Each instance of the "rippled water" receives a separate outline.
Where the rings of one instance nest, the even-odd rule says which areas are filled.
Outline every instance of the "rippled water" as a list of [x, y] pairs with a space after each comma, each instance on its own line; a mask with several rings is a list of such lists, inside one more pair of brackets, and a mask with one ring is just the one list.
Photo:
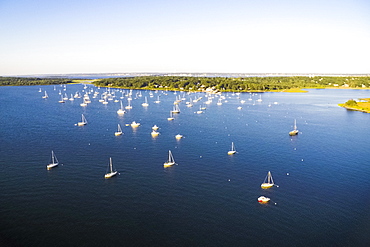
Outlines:
[[[369, 114], [348, 111], [336, 105], [351, 99], [370, 97], [368, 90], [310, 90], [306, 94], [266, 93], [256, 95], [227, 93], [221, 106], [217, 105], [218, 97], [209, 105], [205, 105], [205, 93], [188, 94], [159, 91], [151, 98], [148, 91], [141, 91], [142, 97], [137, 96], [139, 91], [133, 91], [133, 108], [121, 117], [116, 114], [120, 104], [112, 101], [105, 105], [97, 101], [107, 89], [90, 86], [85, 91], [95, 90], [101, 92], [86, 108], [80, 107], [81, 99], [59, 103], [59, 92], [73, 94], [77, 91], [83, 94], [83, 85], [67, 85], [65, 92], [62, 86], [41, 86], [49, 95], [48, 99], [42, 99], [43, 92], [38, 92], [40, 87], [0, 87], [0, 169], [1, 173], [0, 245], [9, 246], [263, 246], [369, 246], [370, 218], [369, 201], [370, 181], [370, 158], [368, 144], [370, 137]], [[180, 103], [181, 113], [176, 115], [174, 121], [166, 120], [178, 94], [187, 99]], [[280, 186], [263, 191], [260, 186], [268, 171], [272, 172], [275, 183]], [[120, 175], [108, 180], [103, 178], [110, 158]], [[46, 165], [50, 159], [52, 149], [63, 165], [47, 172]], [[163, 164], [167, 158], [170, 149], [178, 165], [164, 169]], [[295, 118], [300, 134], [294, 137], [288, 135]], [[149, 132], [154, 124], [159, 125], [160, 136], [152, 138]], [[271, 198], [270, 204], [262, 205], [256, 201], [261, 194]], [[89, 123], [82, 127], [74, 126], [81, 118], [81, 114], [85, 115]], [[235, 156], [226, 155], [233, 141], [238, 152]], [[185, 102], [203, 96], [192, 108], [185, 107]], [[114, 133], [119, 122], [125, 135], [116, 137]], [[141, 126], [135, 130], [125, 125], [133, 121], [140, 122]], [[208, 108], [203, 114], [195, 114], [201, 104]], [[146, 95], [149, 103], [148, 108], [141, 107]], [[179, 133], [185, 136], [177, 141], [174, 136]], [[158, 104], [154, 103], [158, 95], [162, 101]], [[127, 96], [122, 101], [127, 106]]]

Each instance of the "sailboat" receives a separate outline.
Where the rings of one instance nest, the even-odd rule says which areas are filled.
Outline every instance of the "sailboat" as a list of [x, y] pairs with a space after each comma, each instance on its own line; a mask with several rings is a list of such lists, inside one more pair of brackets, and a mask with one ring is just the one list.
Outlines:
[[129, 100], [131, 98], [128, 98], [128, 104], [125, 108], [126, 109], [132, 109], [131, 102], [131, 100]]
[[120, 103], [121, 106], [119, 110], [117, 110], [117, 114], [122, 115], [126, 112], [125, 111], [123, 108], [122, 101]]
[[170, 112], [170, 117], [167, 118], [168, 121], [170, 121], [174, 120], [173, 115], [171, 110]]
[[299, 131], [297, 129], [296, 122], [296, 118], [294, 121], [294, 129], [288, 133], [290, 134], [288, 135], [293, 136], [298, 135]]
[[173, 165], [176, 164], [171, 151], [169, 149], [169, 153], [167, 162], [164, 163], [164, 167], [168, 167]]
[[234, 143], [232, 142], [231, 150], [229, 152], [228, 150], [228, 155], [232, 155], [236, 153], [236, 151]]
[[109, 162], [107, 173], [105, 174], [105, 178], [110, 178], [114, 176], [118, 173], [117, 171], [113, 171], [112, 160], [111, 156], [110, 159], [110, 164]]
[[274, 182], [270, 171], [269, 171], [264, 181], [261, 185], [261, 188], [265, 189], [272, 188], [270, 187], [274, 186]]
[[145, 95], [145, 101], [146, 102], [142, 103], [142, 106], [146, 107], [149, 106], [148, 101], [147, 103], [147, 98]]
[[83, 98], [83, 103], [82, 103], [79, 105], [83, 107], [87, 106], [87, 104], [85, 98]]
[[87, 124], [87, 121], [84, 115], [82, 113], [82, 121], [80, 122], [78, 122], [78, 126], [83, 126]]
[[47, 165], [47, 169], [49, 170], [53, 168], [54, 167], [58, 166], [59, 163], [53, 151], [51, 151], [52, 154], [51, 159], [52, 157], [52, 161], [51, 163]]
[[61, 100], [59, 100], [59, 103], [65, 103], [64, 99], [61, 95]]
[[115, 131], [115, 136], [118, 136], [123, 134], [120, 124], [118, 124], [118, 129], [116, 133]]
[[156, 125], [155, 124], [152, 128], [152, 130], [157, 131], [159, 127]]
[[41, 97], [45, 99], [48, 98], [48, 95], [46, 91], [44, 91], [44, 96]]
[[178, 105], [176, 105], [178, 104], [174, 105], [173, 110], [170, 112], [175, 113], [180, 113], [180, 109]]

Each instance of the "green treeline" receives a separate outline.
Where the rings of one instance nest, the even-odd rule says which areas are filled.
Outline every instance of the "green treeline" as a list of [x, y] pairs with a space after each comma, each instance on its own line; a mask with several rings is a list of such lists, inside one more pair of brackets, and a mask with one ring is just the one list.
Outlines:
[[[299, 88], [317, 88], [338, 87], [361, 88], [370, 88], [370, 77], [363, 76], [359, 77], [350, 76], [346, 77], [335, 77], [317, 76], [313, 77], [303, 76], [281, 77], [241, 77], [237, 78], [231, 77], [203, 77], [181, 76], [139, 76], [133, 77], [110, 78], [94, 80], [93, 83], [97, 86], [113, 87], [131, 89], [150, 89], [185, 90], [196, 91], [211, 88], [215, 90], [221, 91], [280, 91]], [[46, 78], [0, 77], [0, 86], [25, 85], [48, 85], [73, 83], [73, 80], [64, 78]]]
[[33, 78], [26, 77], [28, 78], [18, 77], [0, 77], [0, 86], [16, 86], [35, 85], [46, 85], [63, 84], [72, 83], [72, 80], [63, 78], [36, 78], [31, 77]]
[[245, 77], [241, 78], [223, 77], [196, 77], [174, 76], [142, 76], [140, 77], [108, 78], [94, 81], [94, 84], [98, 86], [105, 86], [132, 89], [157, 89], [180, 90], [190, 90], [195, 91], [208, 88], [213, 88], [220, 91], [280, 91], [293, 88], [317, 88], [338, 87], [347, 86], [345, 87], [357, 88], [370, 87], [370, 77], [307, 77], [303, 76], [285, 77]]

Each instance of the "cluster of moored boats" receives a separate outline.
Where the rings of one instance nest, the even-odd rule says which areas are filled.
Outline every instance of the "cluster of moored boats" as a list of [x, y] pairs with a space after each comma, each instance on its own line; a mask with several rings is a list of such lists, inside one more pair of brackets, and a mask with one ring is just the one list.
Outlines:
[[[113, 98], [117, 97], [109, 91], [104, 92], [99, 102], [106, 104], [111, 100], [115, 102], [120, 102], [120, 107], [117, 111], [118, 116], [126, 113], [125, 109], [132, 109], [131, 103], [132, 97], [132, 90], [130, 90], [128, 94], [126, 94], [128, 102], [128, 106], [124, 107], [122, 101]], [[59, 103], [64, 103], [66, 99], [71, 101], [77, 98], [81, 98], [84, 100], [80, 105], [84, 107], [91, 103], [89, 95], [93, 91], [92, 89], [89, 93], [88, 89], [82, 98], [81, 94], [77, 92], [69, 98], [65, 92], [64, 98], [60, 90], [61, 99]], [[179, 95], [175, 100], [173, 109], [170, 112], [170, 117], [166, 118], [170, 121], [174, 120], [173, 114], [180, 114], [180, 109], [178, 105], [183, 99]], [[270, 170], [261, 186], [262, 189], [268, 189], [275, 186]], [[112, 157], [110, 158], [107, 170], [104, 176], [106, 178], [111, 178], [118, 174], [118, 171], [113, 169]], [[162, 165], [166, 168], [177, 164], [174, 159], [172, 152], [169, 149], [168, 154], [168, 160]], [[59, 162], [56, 157], [54, 151], [51, 152], [51, 162], [47, 166], [48, 170], [58, 166]], [[160, 134], [158, 130], [160, 128], [156, 125], [153, 125], [151, 134], [153, 138], [157, 137]], [[294, 120], [294, 129], [288, 133], [291, 137], [299, 134], [296, 123], [296, 120]], [[84, 114], [81, 114], [81, 121], [76, 124], [78, 126], [83, 126], [88, 123]], [[231, 149], [226, 153], [229, 155], [233, 155], [237, 153], [234, 142], [231, 143]], [[270, 198], [263, 196], [258, 197], [258, 203], [266, 203], [270, 202]], [[200, 97], [185, 103], [188, 108], [193, 106], [192, 102], [197, 102], [203, 97]], [[114, 136], [121, 136], [123, 132], [119, 123]], [[130, 124], [125, 125], [133, 128], [137, 128], [141, 124], [134, 121]], [[200, 105], [200, 109], [194, 113], [201, 114], [207, 108]], [[216, 105], [222, 105], [222, 101], [226, 98], [221, 95]], [[149, 104], [146, 96], [145, 101], [142, 106], [148, 108]], [[205, 104], [210, 104], [213, 97], [209, 97]], [[179, 140], [184, 135], [178, 134], [174, 137]], [[46, 99], [49, 97], [45, 90], [43, 98]], [[98, 96], [99, 92], [95, 90], [93, 98]], [[160, 103], [159, 96], [154, 103]], [[260, 102], [262, 101], [261, 95], [257, 101]], [[245, 100], [240, 100], [241, 104], [245, 103]], [[153, 97], [153, 93], [150, 91], [150, 97]], [[123, 99], [124, 93], [122, 90], [122, 94], [121, 99]], [[243, 109], [239, 105], [238, 110]], [[88, 87], [85, 85], [84, 90]], [[252, 100], [251, 96], [248, 100]], [[63, 90], [66, 90], [65, 85]], [[139, 97], [142, 95], [136, 95]], [[277, 102], [273, 103], [277, 105]]]

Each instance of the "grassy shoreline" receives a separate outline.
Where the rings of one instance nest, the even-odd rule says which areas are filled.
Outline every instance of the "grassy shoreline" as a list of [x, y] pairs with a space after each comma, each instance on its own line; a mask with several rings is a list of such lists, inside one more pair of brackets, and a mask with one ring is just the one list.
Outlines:
[[370, 98], [363, 98], [358, 100], [362, 100], [365, 102], [358, 102], [352, 99], [347, 101], [346, 103], [338, 104], [338, 106], [342, 107], [348, 110], [354, 111], [358, 111], [366, 113], [370, 113]]

